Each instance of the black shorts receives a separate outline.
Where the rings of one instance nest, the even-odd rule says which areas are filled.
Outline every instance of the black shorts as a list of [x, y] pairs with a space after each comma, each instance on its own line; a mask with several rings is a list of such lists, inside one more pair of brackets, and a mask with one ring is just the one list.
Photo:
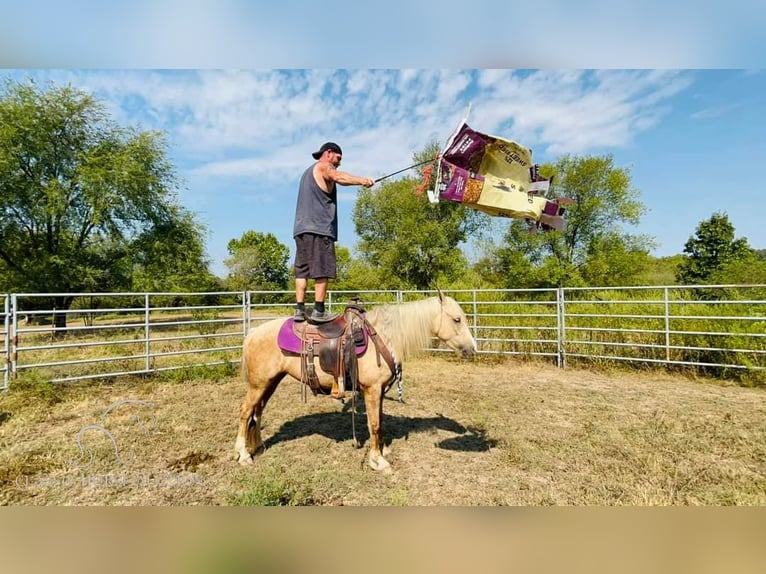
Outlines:
[[335, 242], [331, 237], [306, 233], [295, 236], [296, 250], [294, 269], [296, 278], [303, 278], [307, 279], [328, 278], [332, 279], [336, 277], [336, 263]]

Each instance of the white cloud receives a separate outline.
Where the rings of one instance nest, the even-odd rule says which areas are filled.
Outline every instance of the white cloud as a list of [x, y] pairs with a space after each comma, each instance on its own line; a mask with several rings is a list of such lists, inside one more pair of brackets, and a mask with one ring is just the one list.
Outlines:
[[691, 84], [690, 73], [668, 70], [560, 70], [518, 71], [502, 69], [474, 70], [176, 70], [62, 71], [46, 73], [48, 77], [86, 89], [105, 99], [117, 123], [139, 124], [142, 128], [167, 130], [174, 157], [187, 158], [197, 175], [228, 177], [262, 177], [271, 181], [292, 175], [312, 160], [308, 154], [324, 141], [333, 140], [344, 146], [344, 167], [353, 173], [381, 175], [407, 166], [413, 154], [434, 139], [443, 144], [471, 102], [470, 124], [476, 129], [513, 139], [532, 148], [553, 154], [586, 153], [590, 150], [629, 145], [636, 134], [653, 126], [666, 111], [668, 100]]
[[596, 148], [628, 146], [637, 133], [653, 125], [664, 106], [665, 101], [688, 86], [690, 81], [685, 74], [672, 71], [606, 71], [592, 72], [567, 70], [563, 71], [540, 71], [527, 74], [502, 75], [494, 71], [482, 73], [480, 82], [486, 88], [474, 104], [476, 122], [490, 126], [484, 130], [513, 139], [534, 148], [542, 146], [550, 153], [585, 153]]
[[730, 113], [736, 110], [739, 106], [736, 104], [728, 104], [722, 105], [708, 107], [695, 112], [690, 115], [691, 119], [697, 120], [714, 119]]

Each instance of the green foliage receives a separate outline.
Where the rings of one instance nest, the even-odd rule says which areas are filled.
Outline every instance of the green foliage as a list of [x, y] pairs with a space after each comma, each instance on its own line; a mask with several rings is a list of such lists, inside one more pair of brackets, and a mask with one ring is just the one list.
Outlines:
[[236, 506], [304, 506], [314, 504], [313, 497], [306, 484], [285, 473], [271, 468], [261, 473], [259, 477], [245, 480], [245, 491], [230, 498], [229, 503]]
[[337, 276], [332, 285], [332, 289], [337, 291], [362, 290], [374, 290], [379, 288], [381, 284], [381, 280], [377, 268], [367, 263], [361, 259], [353, 257], [350, 250], [346, 247], [336, 245]]
[[9, 392], [13, 393], [17, 398], [21, 397], [22, 402], [27, 401], [44, 404], [47, 406], [52, 406], [61, 402], [64, 400], [64, 392], [61, 386], [50, 382], [50, 377], [45, 372], [36, 370], [22, 370], [12, 383]]
[[379, 267], [385, 282], [381, 287], [412, 287], [425, 290], [436, 284], [441, 278], [454, 276], [466, 266], [466, 261], [458, 246], [460, 242], [465, 240], [470, 226], [465, 209], [451, 202], [441, 202], [436, 205], [429, 204], [425, 195], [418, 195], [414, 192], [418, 182], [411, 178], [385, 184], [378, 189], [361, 189], [354, 210], [354, 218], [356, 231], [360, 238], [359, 250], [364, 260]]
[[649, 268], [651, 258], [648, 253], [643, 239], [628, 235], [622, 235], [612, 232], [607, 232], [603, 236], [594, 238], [588, 248], [588, 258], [580, 269], [580, 273], [586, 285], [611, 286], [623, 286], [640, 283], [640, 279]]
[[467, 262], [459, 246], [478, 228], [482, 220], [478, 213], [451, 202], [429, 203], [426, 195], [416, 193], [420, 180], [409, 177], [385, 183], [378, 188], [361, 189], [353, 213], [356, 232], [360, 239], [358, 250], [365, 263], [378, 269], [381, 282], [376, 287], [429, 289], [443, 281], [450, 281], [466, 270]]
[[734, 239], [735, 231], [726, 213], [716, 212], [707, 220], [701, 222], [697, 227], [694, 235], [689, 238], [684, 247], [684, 251], [686, 255], [677, 270], [677, 280], [679, 284], [693, 285], [714, 283], [714, 278], [724, 278], [721, 273], [725, 266], [735, 262], [740, 259], [755, 260], [756, 256], [745, 238]]
[[206, 292], [223, 290], [220, 282], [208, 269], [208, 260], [205, 253], [204, 229], [190, 214], [173, 205], [171, 209], [173, 216], [167, 220], [148, 229], [136, 238], [131, 244], [130, 249], [133, 266], [131, 291], [138, 292]]
[[678, 266], [683, 259], [681, 254], [671, 256], [655, 258], [651, 257], [648, 259], [647, 264], [637, 284], [644, 285], [664, 285], [662, 286], [674, 285], [676, 280], [676, 273]]
[[[353, 213], [356, 233], [361, 238], [357, 247], [362, 264], [351, 264], [351, 270], [361, 273], [357, 281], [361, 287], [375, 280], [374, 288], [409, 288], [426, 289], [456, 279], [467, 269], [467, 261], [459, 247], [483, 224], [482, 214], [450, 202], [429, 203], [425, 192], [418, 193], [422, 183], [421, 179], [429, 165], [418, 167], [420, 178], [410, 177], [385, 182], [378, 187], [360, 189]], [[438, 142], [432, 142], [421, 151], [413, 154], [413, 163], [435, 159], [439, 151]], [[436, 185], [432, 180], [429, 187]]]
[[238, 239], [230, 240], [227, 247], [231, 256], [224, 261], [229, 271], [227, 281], [230, 289], [239, 291], [250, 290], [282, 290], [287, 289], [290, 276], [288, 266], [289, 248], [283, 244], [271, 233], [264, 233], [248, 230]]
[[764, 285], [765, 287], [749, 289], [745, 293], [735, 288], [726, 288], [722, 290], [726, 298], [733, 299], [745, 297], [752, 300], [766, 300], [766, 260], [760, 259], [753, 253], [739, 259], [725, 263], [721, 268], [710, 274], [709, 278], [710, 284], [727, 285]]
[[[114, 125], [108, 117], [105, 106], [86, 93], [70, 87], [41, 89], [32, 82], [24, 84], [7, 81], [0, 95], [0, 289], [5, 291], [50, 292], [90, 292], [134, 289], [134, 280], [141, 285], [153, 276], [152, 288], [170, 288], [183, 283], [184, 291], [198, 286], [178, 278], [193, 273], [200, 276], [206, 274], [206, 264], [202, 259], [198, 224], [177, 204], [176, 191], [178, 184], [173, 167], [166, 155], [164, 137], [160, 132], [143, 132]], [[62, 297], [57, 306], [65, 309], [72, 299]], [[167, 274], [171, 276], [169, 286], [161, 280]]]
[[212, 364], [190, 365], [179, 368], [160, 371], [147, 376], [153, 379], [173, 384], [185, 384], [192, 380], [204, 380], [212, 382], [223, 382], [236, 375], [239, 371], [239, 362], [230, 360], [222, 353], [216, 358], [224, 364]]
[[549, 238], [542, 234], [530, 234], [525, 223], [514, 220], [509, 225], [502, 244], [478, 262], [475, 268], [483, 273], [488, 273], [497, 287], [517, 289], [522, 288], [544, 288], [554, 286], [583, 286], [584, 282], [577, 268], [565, 260], [561, 261], [548, 253], [548, 242]]
[[752, 255], [745, 256], [740, 259], [727, 262], [718, 270], [713, 272], [710, 277], [712, 282], [718, 284], [737, 284], [766, 285], [766, 260], [758, 258]]
[[[419, 178], [423, 180], [428, 169], [434, 170], [436, 164], [436, 160], [441, 152], [441, 146], [437, 140], [431, 140], [421, 151], [413, 153], [413, 164], [423, 164], [415, 168]], [[436, 181], [432, 180], [427, 188], [434, 190]], [[423, 163], [429, 161], [433, 159], [433, 163]]]
[[333, 290], [375, 290], [387, 288], [395, 288], [395, 282], [390, 278], [385, 279], [379, 267], [359, 257], [354, 257], [349, 260], [346, 266], [343, 275], [339, 275], [340, 280], [333, 283]]
[[192, 320], [200, 322], [195, 325], [196, 330], [202, 335], [213, 334], [219, 331], [223, 325], [222, 323], [214, 322], [221, 318], [217, 309], [192, 309], [191, 314]]

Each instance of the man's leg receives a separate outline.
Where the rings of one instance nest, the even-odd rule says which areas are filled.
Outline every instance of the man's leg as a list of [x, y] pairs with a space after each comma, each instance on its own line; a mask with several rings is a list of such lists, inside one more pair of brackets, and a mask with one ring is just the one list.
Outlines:
[[305, 297], [307, 289], [307, 285], [308, 281], [306, 278], [295, 278], [295, 287], [296, 303], [300, 304], [305, 302]]
[[294, 317], [295, 321], [305, 321], [305, 299], [310, 273], [310, 268], [312, 237], [308, 234], [301, 234], [295, 237], [296, 252], [294, 264], [296, 305]]
[[[328, 287], [328, 278], [316, 278], [315, 281], [315, 305], [321, 303], [323, 311], [324, 309], [324, 304]], [[305, 288], [304, 293], [305, 295]]]
[[312, 246], [312, 271], [311, 275], [319, 275], [314, 278], [315, 285], [314, 310], [310, 318], [316, 322], [324, 322], [334, 319], [333, 315], [325, 312], [325, 300], [328, 289], [329, 279], [336, 276], [336, 260], [334, 239], [324, 236], [315, 236]]
[[317, 278], [315, 281], [315, 292], [314, 309], [310, 317], [313, 322], [325, 322], [334, 319], [337, 315], [325, 311], [325, 298], [327, 293], [329, 282], [329, 278]]
[[295, 278], [296, 309], [294, 319], [297, 321], [301, 321], [305, 320], [305, 298], [308, 280], [305, 278]]

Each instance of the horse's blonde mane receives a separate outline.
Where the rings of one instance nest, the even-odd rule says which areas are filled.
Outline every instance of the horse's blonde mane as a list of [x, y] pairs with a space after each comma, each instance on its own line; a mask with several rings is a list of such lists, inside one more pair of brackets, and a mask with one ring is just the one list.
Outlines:
[[368, 319], [373, 325], [383, 338], [386, 345], [392, 348], [398, 360], [403, 360], [420, 352], [429, 346], [432, 336], [432, 323], [436, 313], [440, 310], [437, 297], [430, 298], [406, 303], [385, 305], [372, 308], [368, 313]]

